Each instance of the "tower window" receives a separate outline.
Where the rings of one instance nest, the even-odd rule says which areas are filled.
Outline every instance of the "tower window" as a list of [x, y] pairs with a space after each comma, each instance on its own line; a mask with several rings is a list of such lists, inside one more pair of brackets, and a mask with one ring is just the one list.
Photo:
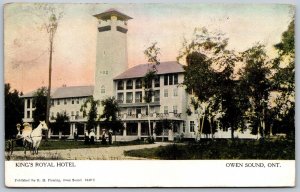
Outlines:
[[125, 28], [119, 26], [118, 25], [116, 29], [118, 29], [116, 30], [123, 33], [127, 33], [128, 30]]
[[177, 87], [173, 89], [173, 96], [176, 97], [178, 96], [178, 88]]
[[105, 86], [103, 84], [101, 87], [101, 93], [105, 93]]
[[168, 89], [164, 89], [164, 97], [168, 97]]
[[109, 31], [111, 30], [111, 26], [104, 26], [102, 27], [98, 27], [98, 31], [100, 32]]
[[176, 114], [178, 113], [177, 106], [173, 106], [173, 113]]
[[168, 106], [164, 106], [164, 114], [168, 114]]

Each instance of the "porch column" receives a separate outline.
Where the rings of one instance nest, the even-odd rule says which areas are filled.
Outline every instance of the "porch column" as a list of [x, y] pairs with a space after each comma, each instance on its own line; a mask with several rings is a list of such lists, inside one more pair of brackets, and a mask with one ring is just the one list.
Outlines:
[[173, 141], [174, 139], [173, 130], [173, 125], [172, 123], [172, 128], [170, 129], [169, 130], [168, 135], [168, 139], [169, 141]]
[[124, 137], [127, 136], [127, 125], [125, 121], [124, 124], [123, 135]]
[[141, 122], [138, 122], [138, 139], [141, 139]]
[[97, 141], [100, 137], [100, 125], [98, 124], [96, 128], [96, 139]]
[[52, 138], [51, 137], [51, 128], [49, 128], [48, 131], [48, 139]]
[[153, 137], [155, 141], [156, 139], [156, 135], [155, 131], [156, 127], [156, 122], [153, 122]]
[[71, 123], [70, 126], [70, 137], [74, 136], [73, 135], [73, 123]]

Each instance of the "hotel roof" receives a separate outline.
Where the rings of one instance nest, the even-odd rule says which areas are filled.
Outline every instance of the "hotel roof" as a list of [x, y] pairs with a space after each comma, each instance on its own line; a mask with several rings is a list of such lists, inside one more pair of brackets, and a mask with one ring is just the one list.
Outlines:
[[[92, 96], [93, 94], [94, 86], [73, 86], [67, 87], [68, 86], [64, 87], [57, 88], [52, 91], [51, 98], [53, 99], [66, 98], [83, 97]], [[32, 91], [20, 97], [24, 98], [33, 97], [36, 91]]]
[[[125, 79], [136, 78], [143, 77], [151, 67], [153, 65], [149, 64], [143, 64], [132, 67], [114, 78], [114, 80]], [[183, 65], [182, 65], [175, 61], [169, 61], [167, 62], [161, 62], [157, 67], [157, 73], [158, 75], [174, 73], [182, 73], [184, 72]]]

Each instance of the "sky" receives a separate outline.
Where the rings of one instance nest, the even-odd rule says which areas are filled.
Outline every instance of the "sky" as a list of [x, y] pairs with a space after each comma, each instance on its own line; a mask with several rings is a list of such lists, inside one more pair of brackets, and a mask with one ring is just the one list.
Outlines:
[[[279, 42], [282, 34], [287, 28], [294, 11], [293, 6], [282, 4], [190, 4], [66, 4], [54, 5], [58, 11], [62, 11], [64, 15], [59, 24], [54, 41], [52, 81], [52, 87], [61, 87], [64, 83], [68, 86], [85, 85], [94, 85], [94, 72], [96, 61], [97, 18], [91, 16], [100, 13], [110, 8], [114, 8], [134, 19], [128, 21], [127, 43], [128, 47], [128, 61], [129, 67], [144, 63], [148, 61], [142, 52], [155, 41], [161, 50], [160, 61], [171, 61], [176, 60], [184, 38], [190, 39], [196, 27], [205, 27], [211, 30], [219, 30], [225, 33], [229, 40], [228, 48], [238, 51], [244, 51], [258, 42], [265, 44], [268, 53], [271, 57], [275, 55], [273, 45]], [[5, 83], [10, 83], [12, 88], [25, 93], [32, 91], [42, 86], [48, 86], [48, 77], [49, 47], [48, 35], [42, 25], [44, 19], [39, 13], [34, 4], [10, 4], [5, 6], [4, 15], [4, 73]]]

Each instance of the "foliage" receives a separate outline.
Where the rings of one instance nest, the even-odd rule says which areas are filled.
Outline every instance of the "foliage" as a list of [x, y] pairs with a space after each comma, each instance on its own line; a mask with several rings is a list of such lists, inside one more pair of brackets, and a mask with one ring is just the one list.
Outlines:
[[[87, 130], [89, 131], [97, 127], [97, 120], [98, 122], [97, 115], [97, 108], [99, 104], [99, 101], [93, 99], [95, 98], [91, 97], [87, 99], [82, 106], [81, 105], [80, 111], [83, 112], [83, 117], [85, 117], [87, 116]], [[87, 115], [87, 110], [89, 109], [88, 113]]]
[[22, 118], [24, 115], [24, 105], [23, 100], [19, 96], [23, 94], [21, 93], [20, 93], [16, 90], [11, 90], [10, 84], [8, 83], [9, 84], [5, 84], [5, 130], [5, 137], [6, 139], [14, 137], [17, 133], [17, 131], [16, 124], [22, 122]]
[[46, 116], [47, 102], [47, 94], [48, 92], [46, 87], [41, 87], [34, 93], [33, 98], [33, 105], [35, 106], [35, 110], [33, 112], [33, 127], [39, 126], [38, 125], [41, 120], [42, 121], [46, 120]]
[[69, 129], [70, 127], [69, 117], [64, 113], [58, 113], [55, 119], [55, 122], [53, 123], [53, 127], [52, 125], [54, 131], [60, 131], [58, 132]]
[[[239, 98], [234, 90], [235, 83], [234, 78], [234, 69], [235, 65], [241, 58], [232, 50], [227, 49], [228, 40], [222, 32], [213, 32], [209, 31], [205, 28], [196, 28], [193, 37], [190, 42], [185, 40], [179, 55], [177, 59], [178, 61], [185, 58], [186, 65], [184, 68], [185, 72], [184, 83], [188, 92], [192, 94], [191, 105], [197, 115], [198, 123], [197, 137], [205, 130], [206, 133], [213, 133], [214, 131], [213, 124], [217, 121], [222, 120], [220, 116], [224, 116], [223, 120], [228, 123], [222, 125], [229, 127], [237, 128], [237, 122], [239, 122], [240, 113], [236, 113], [238, 107], [234, 105], [236, 98]], [[236, 117], [230, 114], [235, 111]], [[191, 111], [187, 111], [189, 115]], [[230, 116], [232, 118], [226, 118]], [[207, 124], [204, 122], [210, 122]]]
[[162, 121], [161, 122], [156, 124], [155, 130], [155, 134], [157, 135], [161, 135], [162, 134], [164, 130], [168, 130], [172, 129], [172, 124], [173, 124], [172, 120], [166, 119], [162, 119]]
[[255, 140], [238, 140], [234, 142], [226, 139], [212, 141], [210, 140], [203, 140], [198, 143], [190, 143], [186, 145], [178, 145], [174, 144], [162, 147], [147, 149], [133, 150], [129, 151], [125, 151], [125, 155], [139, 157], [155, 159], [179, 160], [190, 159], [233, 159], [270, 159], [295, 160], [295, 142], [292, 140], [288, 140], [282, 139], [271, 141], [273, 140], [266, 140], [263, 142]]
[[116, 132], [120, 132], [119, 131], [124, 129], [124, 126], [121, 120], [117, 116], [120, 110], [118, 104], [117, 100], [113, 97], [110, 97], [106, 99], [101, 101], [102, 106], [104, 107], [103, 113], [100, 118], [104, 118], [104, 126], [109, 129], [111, 129], [114, 133], [116, 136]]
[[[149, 104], [152, 100], [152, 99], [154, 92], [152, 88], [152, 83], [155, 78], [158, 78], [157, 73], [157, 67], [160, 63], [158, 56], [160, 53], [160, 48], [157, 47], [157, 43], [155, 42], [144, 51], [144, 53], [148, 60], [150, 66], [147, 72], [143, 78], [143, 82], [145, 94], [144, 98], [143, 98], [146, 103], [147, 103], [147, 109], [149, 114], [150, 112], [150, 108]], [[150, 118], [148, 114], [148, 121], [149, 135], [151, 139], [152, 137], [150, 121]]]
[[282, 35], [281, 42], [274, 46], [278, 52], [278, 57], [273, 60], [273, 66], [274, 74], [272, 78], [273, 88], [278, 94], [277, 98], [275, 100], [275, 107], [273, 107], [271, 113], [276, 114], [272, 116], [277, 117], [272, 125], [273, 126], [273, 131], [287, 133], [289, 137], [294, 138], [295, 136], [295, 123], [294, 119], [295, 115], [295, 41], [295, 19], [293, 18], [289, 25], [287, 30]]

